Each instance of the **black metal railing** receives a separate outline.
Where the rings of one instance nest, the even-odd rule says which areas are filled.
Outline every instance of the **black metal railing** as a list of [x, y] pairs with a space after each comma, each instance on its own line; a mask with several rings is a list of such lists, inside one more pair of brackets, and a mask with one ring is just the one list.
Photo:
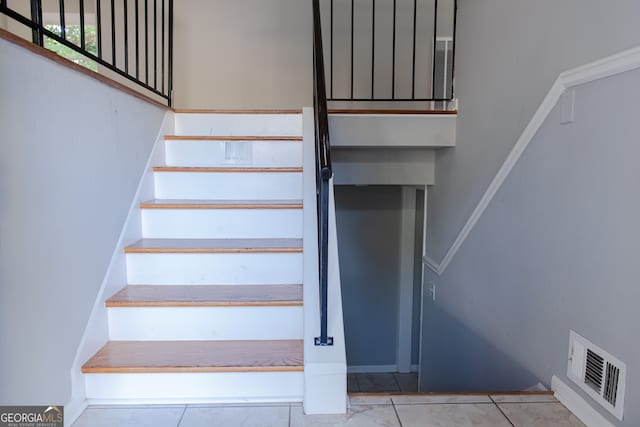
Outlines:
[[[145, 92], [163, 99], [170, 107], [172, 102], [173, 66], [173, 0], [34, 0], [19, 2], [0, 1], [0, 12], [21, 24], [20, 29], [30, 31], [33, 43], [55, 51], [73, 61], [102, 74], [114, 73], [135, 84]], [[136, 67], [129, 67], [133, 61]], [[150, 4], [153, 9], [150, 15]]]
[[315, 346], [328, 346], [333, 345], [333, 338], [328, 336], [327, 322], [328, 310], [328, 242], [329, 203], [329, 181], [332, 176], [329, 133], [325, 75], [319, 0], [313, 0], [314, 31], [313, 46], [314, 80], [313, 96], [314, 104], [315, 137], [316, 157], [316, 183], [318, 226], [319, 272], [320, 329], [320, 336], [315, 338]]
[[454, 96], [454, 70], [457, 0], [322, 0], [322, 23], [326, 32], [325, 39], [329, 46], [325, 59], [328, 64], [329, 101], [451, 101]]

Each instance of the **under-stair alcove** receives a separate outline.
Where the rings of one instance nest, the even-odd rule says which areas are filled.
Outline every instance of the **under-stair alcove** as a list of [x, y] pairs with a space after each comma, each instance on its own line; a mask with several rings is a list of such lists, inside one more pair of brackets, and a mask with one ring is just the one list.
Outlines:
[[412, 186], [364, 186], [347, 185], [336, 187], [336, 219], [338, 234], [338, 247], [341, 258], [341, 277], [348, 371], [347, 382], [348, 392], [355, 393], [417, 392], [421, 309], [422, 265], [421, 261], [423, 242], [425, 189]]
[[421, 296], [428, 291], [423, 284], [423, 263], [428, 187], [435, 185], [435, 162], [437, 150], [455, 147], [457, 111], [415, 111], [365, 110], [359, 111], [329, 110], [335, 188], [337, 236], [340, 258], [349, 392], [360, 393], [417, 392], [420, 353]]

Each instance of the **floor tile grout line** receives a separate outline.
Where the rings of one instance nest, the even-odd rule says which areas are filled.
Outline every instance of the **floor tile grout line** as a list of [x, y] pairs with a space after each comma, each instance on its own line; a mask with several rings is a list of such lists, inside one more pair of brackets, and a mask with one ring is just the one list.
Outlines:
[[391, 406], [392, 406], [397, 419], [399, 424], [399, 427], [403, 427], [403, 425], [398, 413], [397, 409], [392, 399], [391, 401]]
[[492, 405], [496, 403], [489, 401], [490, 402], [484, 401], [483, 402], [477, 401], [461, 401], [457, 402], [412, 402], [406, 403], [398, 402], [394, 404], [401, 406], [422, 405], [426, 406], [439, 405], [444, 405], [442, 406], [451, 405]]
[[187, 403], [186, 405], [185, 403], [183, 411], [181, 415], [177, 425], [176, 427], [180, 427], [181, 424], [183, 420], [185, 414], [188, 407]]
[[513, 423], [500, 407], [496, 401], [495, 403], [495, 401], [491, 395], [489, 395], [489, 397], [496, 407], [509, 423], [512, 427], [516, 427], [515, 426]]

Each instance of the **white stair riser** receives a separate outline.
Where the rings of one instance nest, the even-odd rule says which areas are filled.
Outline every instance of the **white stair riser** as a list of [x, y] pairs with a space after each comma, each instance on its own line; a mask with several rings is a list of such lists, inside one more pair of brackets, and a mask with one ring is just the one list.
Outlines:
[[302, 306], [264, 307], [121, 307], [108, 309], [110, 340], [236, 340], [260, 340], [303, 339]]
[[249, 372], [241, 373], [232, 372], [228, 373], [148, 373], [92, 374], [85, 375], [86, 393], [89, 404], [173, 403], [222, 402], [230, 403], [239, 402], [301, 401], [304, 390], [304, 379], [303, 372]]
[[142, 233], [145, 238], [286, 238], [301, 238], [303, 229], [303, 214], [302, 209], [142, 209]]
[[175, 130], [178, 135], [223, 136], [302, 136], [302, 114], [187, 114], [175, 114]]
[[[267, 167], [302, 167], [302, 142], [298, 141], [232, 141], [228, 143], [224, 141], [180, 140], [167, 140], [166, 145], [166, 166], [189, 166], [212, 167], [222, 166], [227, 167], [244, 166]], [[245, 145], [247, 155], [237, 160], [226, 154], [227, 150], [239, 145]]]
[[241, 200], [259, 200], [302, 199], [302, 174], [293, 172], [155, 172], [155, 194], [157, 199], [196, 199]]
[[221, 284], [225, 285], [242, 284], [298, 284], [303, 282], [303, 253], [231, 253], [209, 254], [187, 253], [152, 254], [144, 253], [131, 253], [126, 255], [127, 263], [127, 276], [129, 284], [144, 284], [153, 285], [167, 284], [172, 285], [187, 284]]

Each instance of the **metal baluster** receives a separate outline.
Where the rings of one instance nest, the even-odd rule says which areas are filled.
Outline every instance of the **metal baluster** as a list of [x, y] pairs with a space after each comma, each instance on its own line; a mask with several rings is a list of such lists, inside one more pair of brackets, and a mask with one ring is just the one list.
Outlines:
[[35, 26], [32, 30], [32, 39], [34, 43], [40, 46], [44, 46], [44, 41], [42, 21], [42, 7], [41, 0], [31, 0], [31, 19]]
[[372, 58], [371, 81], [371, 97], [372, 101], [375, 97], [374, 94], [374, 81], [375, 59], [375, 20], [376, 4], [376, 0], [372, 0]]
[[112, 53], [112, 63], [115, 68], [117, 62], [116, 58], [116, 39], [115, 22], [116, 24], [115, 17], [115, 7], [114, 0], [111, 0], [111, 31]]
[[454, 0], [454, 9], [453, 24], [452, 57], [451, 62], [452, 64], [450, 76], [451, 82], [450, 88], [451, 86], [450, 92], [448, 95], [448, 99], [453, 99], [454, 95], [455, 58], [456, 46], [457, 21], [457, 13], [458, 9], [457, 4], [457, 0]]
[[436, 97], [435, 89], [436, 75], [436, 66], [437, 46], [438, 10], [438, 0], [434, 0], [434, 24], [433, 43], [432, 66], [432, 85], [431, 96], [434, 100]]
[[139, 79], [140, 51], [139, 50], [139, 1], [135, 0], [135, 51], [136, 73], [136, 79]]
[[128, 75], [128, 64], [129, 60], [128, 47], [128, 4], [127, 0], [123, 0], [123, 5], [124, 11], [123, 15], [124, 19], [124, 47], [125, 67], [125, 71]]
[[396, 11], [397, 9], [396, 0], [393, 0], [393, 24], [392, 50], [392, 94], [391, 98], [394, 99], [395, 97], [395, 73], [396, 51]]
[[173, 86], [173, 0], [168, 0], [168, 11], [169, 15], [168, 20], [168, 39], [169, 48], [168, 55], [168, 94], [167, 92], [170, 107], [173, 103], [173, 94], [172, 90]]
[[334, 4], [334, 0], [331, 0], [330, 3], [330, 98], [333, 98], [333, 89], [334, 59], [334, 7], [333, 9]]
[[161, 92], [165, 93], [164, 92], [165, 88], [165, 0], [161, 0], [162, 4], [161, 9], [161, 64]]
[[154, 38], [153, 36], [154, 47], [154, 86], [157, 90], [157, 75], [158, 63], [157, 58], [158, 60], [157, 49], [158, 45], [157, 38], [157, 0], [154, 0], [154, 16], [153, 14], [154, 22], [153, 28], [154, 32]]
[[85, 28], [85, 19], [84, 0], [79, 0], [79, 6], [80, 24], [80, 28], [81, 46], [82, 50], [86, 50]]
[[415, 100], [415, 74], [416, 52], [416, 31], [417, 25], [416, 27], [417, 9], [417, 0], [414, 0], [413, 7], [413, 38], [412, 61], [412, 93], [411, 98]]
[[[65, 1], [63, 0], [59, 0], [59, 16], [61, 33], [60, 36], [64, 39], [66, 40], [66, 33], [65, 12]], [[39, 22], [42, 24], [42, 21]]]
[[98, 58], [102, 59], [102, 31], [101, 8], [101, 0], [96, 0], [96, 22], [97, 26], [96, 30], [97, 42]]
[[352, 100], [354, 96], [354, 0], [351, 0], [351, 63], [350, 76], [351, 80], [350, 85], [350, 96]]
[[145, 81], [148, 86], [149, 83], [149, 57], [148, 22], [148, 0], [145, 0], [145, 11], [144, 15], [145, 19]]

